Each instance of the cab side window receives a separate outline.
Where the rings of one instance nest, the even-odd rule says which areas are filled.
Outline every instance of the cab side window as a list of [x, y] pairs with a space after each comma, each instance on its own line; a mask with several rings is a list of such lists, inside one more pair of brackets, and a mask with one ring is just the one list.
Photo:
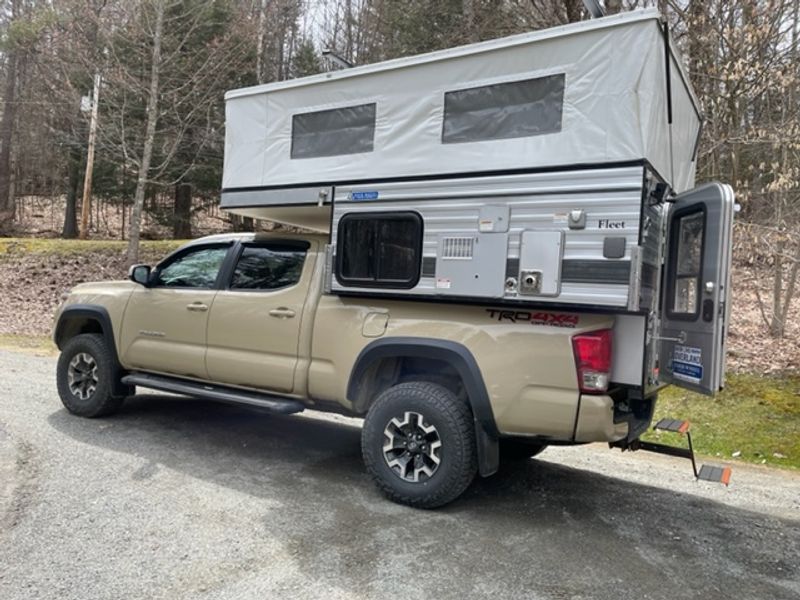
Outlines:
[[230, 286], [230, 290], [276, 290], [294, 285], [300, 280], [308, 246], [291, 244], [271, 244], [269, 245], [248, 245], [244, 246], [233, 273]]
[[163, 266], [157, 269], [152, 286], [159, 287], [189, 288], [210, 289], [214, 288], [220, 269], [229, 249], [229, 245], [211, 247], [207, 246], [189, 250], [179, 255]]

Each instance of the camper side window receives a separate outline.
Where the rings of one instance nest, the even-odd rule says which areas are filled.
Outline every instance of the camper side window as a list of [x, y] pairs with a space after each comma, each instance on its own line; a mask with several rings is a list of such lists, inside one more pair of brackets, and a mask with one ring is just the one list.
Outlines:
[[416, 212], [391, 213], [352, 214], [343, 216], [338, 227], [336, 257], [336, 278], [342, 286], [408, 289], [416, 285], [420, 276], [423, 225], [421, 218]]
[[670, 316], [680, 318], [696, 318], [699, 312], [704, 232], [705, 226], [705, 213], [701, 210], [696, 210], [688, 214], [677, 216], [672, 224], [673, 230], [671, 243], [673, 252], [671, 270], [671, 286]]
[[565, 78], [563, 74], [452, 91], [445, 94], [444, 116], [442, 136], [442, 143], [459, 143], [533, 136], [561, 131]]
[[376, 103], [298, 114], [292, 117], [291, 159], [299, 159], [335, 156], [369, 152], [373, 152], [376, 112]]

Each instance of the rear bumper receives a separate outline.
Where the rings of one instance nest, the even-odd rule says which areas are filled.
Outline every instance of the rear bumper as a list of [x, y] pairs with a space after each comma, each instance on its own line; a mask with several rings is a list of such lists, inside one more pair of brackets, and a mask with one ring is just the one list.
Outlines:
[[629, 422], [615, 422], [614, 400], [609, 396], [582, 394], [580, 400], [574, 438], [574, 442], [614, 442], [626, 438], [629, 432]]

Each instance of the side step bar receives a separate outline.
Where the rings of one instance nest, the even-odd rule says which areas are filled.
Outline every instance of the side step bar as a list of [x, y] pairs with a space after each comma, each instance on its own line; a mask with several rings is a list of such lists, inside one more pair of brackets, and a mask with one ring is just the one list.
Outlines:
[[629, 450], [633, 451], [640, 450], [682, 458], [691, 460], [693, 472], [696, 479], [729, 485], [732, 470], [728, 467], [721, 467], [710, 465], [702, 465], [698, 472], [693, 448], [689, 421], [666, 418], [659, 421], [652, 429], [677, 433], [686, 435], [688, 448], [683, 448], [652, 442], [641, 441], [637, 439], [622, 447], [622, 451]]
[[133, 373], [122, 377], [122, 384], [131, 385], [203, 399], [254, 406], [262, 408], [279, 414], [291, 414], [303, 411], [305, 407], [301, 402], [293, 399], [247, 391], [223, 386], [207, 384], [164, 376], [141, 373]]

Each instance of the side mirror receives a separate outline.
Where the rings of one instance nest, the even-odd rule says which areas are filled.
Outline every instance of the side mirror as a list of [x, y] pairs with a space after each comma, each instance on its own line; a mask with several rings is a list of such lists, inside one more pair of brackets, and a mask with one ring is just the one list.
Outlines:
[[138, 264], [130, 267], [128, 274], [129, 279], [134, 282], [144, 286], [148, 285], [150, 279], [151, 269], [150, 265]]

